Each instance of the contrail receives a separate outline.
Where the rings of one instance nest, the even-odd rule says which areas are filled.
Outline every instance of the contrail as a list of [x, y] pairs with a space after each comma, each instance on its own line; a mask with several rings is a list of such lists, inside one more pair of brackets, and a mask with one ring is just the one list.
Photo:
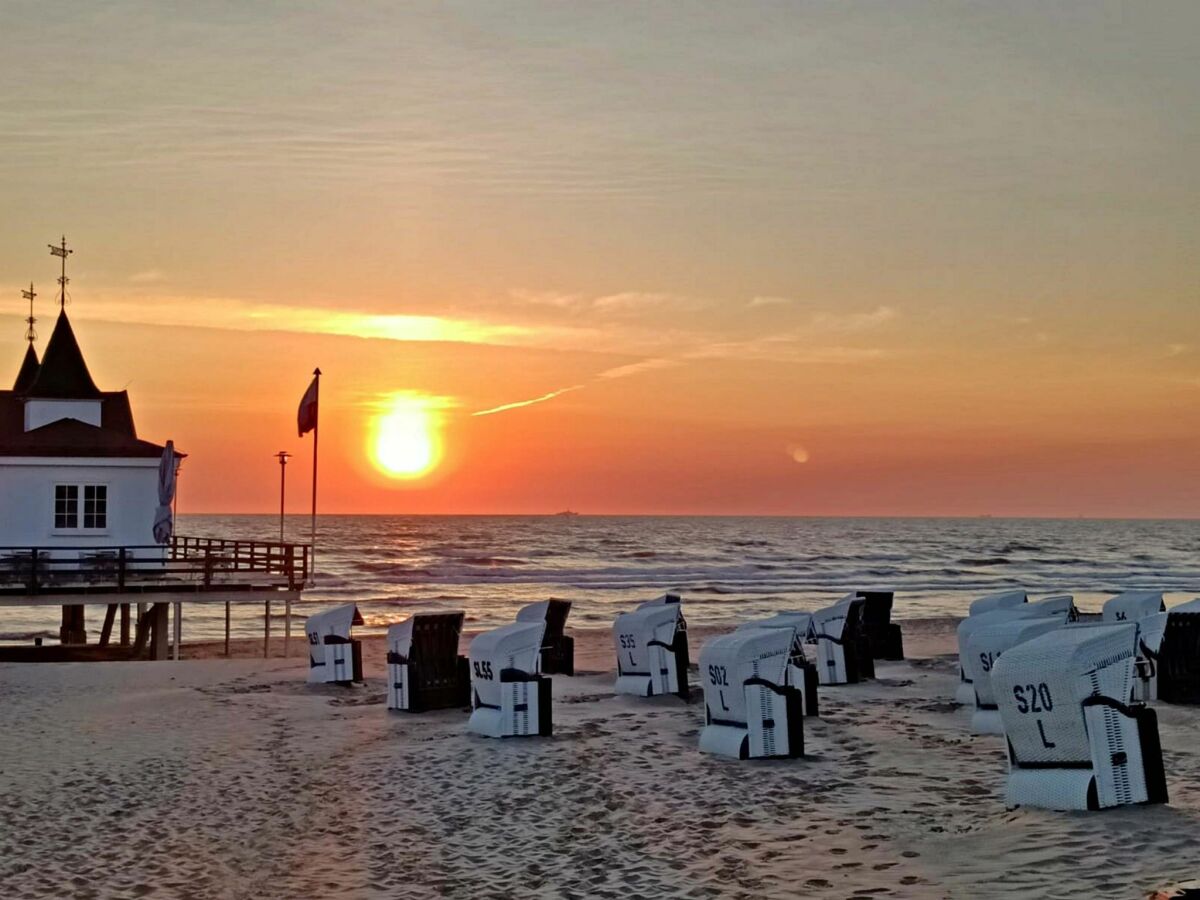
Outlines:
[[532, 405], [547, 401], [566, 393], [580, 389], [584, 387], [583, 383], [552, 391], [536, 398], [508, 403], [488, 409], [471, 413], [472, 416], [483, 416]]

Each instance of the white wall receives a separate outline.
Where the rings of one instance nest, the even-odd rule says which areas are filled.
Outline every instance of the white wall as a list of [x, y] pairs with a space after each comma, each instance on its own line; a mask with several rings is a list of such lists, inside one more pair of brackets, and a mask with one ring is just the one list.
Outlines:
[[32, 399], [25, 402], [24, 411], [24, 429], [28, 431], [64, 418], [72, 418], [97, 427], [101, 426], [101, 400], [62, 400]]
[[[80, 547], [153, 545], [152, 525], [157, 502], [157, 481], [158, 459], [120, 459], [24, 458], [0, 457], [0, 547]], [[102, 531], [86, 530], [65, 533], [54, 530], [54, 486], [60, 483], [107, 484], [107, 528]], [[82, 515], [82, 490], [80, 509]]]

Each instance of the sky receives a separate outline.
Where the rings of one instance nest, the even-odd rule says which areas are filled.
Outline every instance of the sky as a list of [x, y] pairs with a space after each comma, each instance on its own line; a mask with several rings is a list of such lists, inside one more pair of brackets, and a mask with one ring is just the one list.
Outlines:
[[42, 347], [52, 325], [57, 264], [45, 247], [65, 233], [72, 248], [68, 311], [99, 386], [130, 391], [140, 435], [187, 451], [179, 492], [181, 512], [268, 512], [278, 504], [277, 450], [291, 451], [289, 509], [306, 510], [313, 437], [296, 437], [295, 408], [315, 366], [322, 367], [321, 510], [330, 512], [872, 515], [1195, 516], [1200, 508], [1200, 43], [1200, 5], [1193, 3], [750, 3], [32, 2], [9, 0], [0, 9], [0, 366], [16, 371], [24, 349], [22, 288], [36, 283]]

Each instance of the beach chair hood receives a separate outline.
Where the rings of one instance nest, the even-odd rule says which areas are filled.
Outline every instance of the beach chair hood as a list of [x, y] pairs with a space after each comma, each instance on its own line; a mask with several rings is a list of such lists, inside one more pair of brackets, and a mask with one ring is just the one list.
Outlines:
[[1128, 591], [1117, 595], [1105, 602], [1102, 615], [1104, 622], [1136, 621], [1145, 617], [1166, 611], [1162, 593], [1153, 591]]
[[991, 611], [1010, 608], [1027, 602], [1027, 593], [1022, 590], [1009, 590], [989, 594], [972, 601], [969, 607], [969, 616], [973, 616]]

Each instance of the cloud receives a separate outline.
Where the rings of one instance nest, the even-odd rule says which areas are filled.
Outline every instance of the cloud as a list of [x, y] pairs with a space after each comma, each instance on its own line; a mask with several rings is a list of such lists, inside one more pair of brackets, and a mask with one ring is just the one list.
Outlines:
[[683, 360], [667, 358], [652, 358], [637, 362], [620, 366], [600, 372], [595, 378], [604, 379], [618, 379], [648, 371], [675, 367], [683, 364]]
[[129, 276], [129, 282], [137, 284], [146, 284], [162, 282], [165, 278], [165, 274], [161, 270], [153, 269], [135, 273]]
[[506, 411], [530, 406], [548, 401], [569, 392], [575, 391], [584, 388], [584, 384], [579, 384], [552, 391], [535, 398], [512, 402], [472, 413], [473, 417], [490, 415]]
[[775, 306], [785, 306], [793, 304], [793, 300], [789, 298], [777, 296], [756, 296], [749, 301], [747, 305], [750, 308], [757, 308]]
[[587, 298], [583, 294], [548, 291], [535, 291], [524, 289], [513, 289], [508, 292], [511, 298], [528, 305], [561, 309], [577, 308], [588, 303]]
[[1165, 355], [1169, 358], [1176, 357], [1188, 353], [1191, 349], [1190, 345], [1182, 343], [1173, 343], [1167, 345]]
[[894, 320], [900, 315], [894, 308], [881, 305], [872, 311], [851, 313], [847, 314], [827, 312], [818, 313], [813, 316], [810, 324], [816, 329], [828, 332], [856, 332], [874, 329]]

